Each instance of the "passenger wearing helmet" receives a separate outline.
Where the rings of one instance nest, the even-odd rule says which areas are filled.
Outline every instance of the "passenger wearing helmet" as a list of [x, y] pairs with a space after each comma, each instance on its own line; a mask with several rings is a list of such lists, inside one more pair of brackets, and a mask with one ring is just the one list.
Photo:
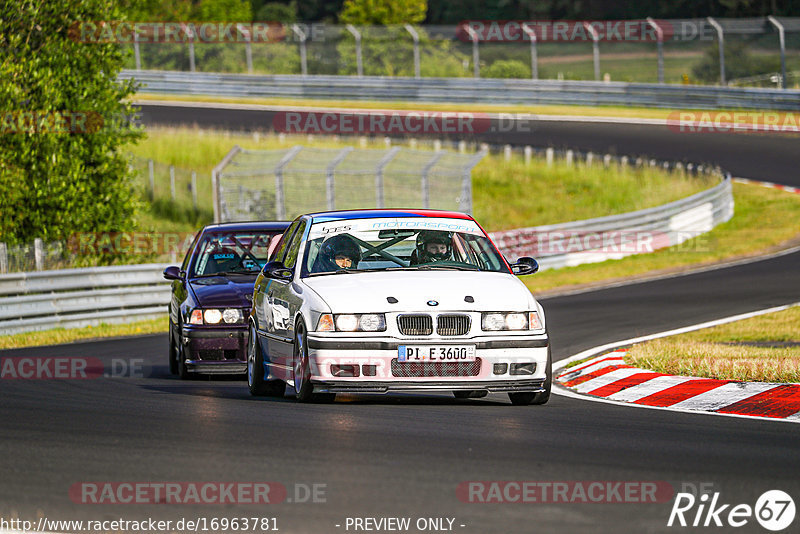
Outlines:
[[428, 230], [420, 232], [417, 236], [416, 241], [415, 257], [412, 259], [412, 263], [427, 263], [446, 260], [452, 260], [452, 234], [448, 232]]
[[359, 246], [352, 237], [346, 234], [341, 234], [332, 237], [324, 241], [319, 251], [315, 264], [314, 272], [324, 272], [337, 271], [343, 269], [356, 269], [361, 259], [361, 251]]

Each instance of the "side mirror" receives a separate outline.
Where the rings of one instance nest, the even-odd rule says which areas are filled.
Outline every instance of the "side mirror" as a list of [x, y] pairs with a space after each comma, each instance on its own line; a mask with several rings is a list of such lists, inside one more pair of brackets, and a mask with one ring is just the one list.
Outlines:
[[183, 280], [185, 273], [181, 271], [179, 267], [175, 266], [168, 266], [163, 272], [163, 277], [168, 280]]
[[266, 264], [264, 268], [264, 275], [269, 278], [288, 281], [292, 279], [294, 274], [292, 270], [287, 268], [280, 261], [274, 261]]
[[511, 265], [512, 272], [517, 276], [534, 274], [538, 271], [539, 267], [538, 263], [535, 259], [528, 257], [522, 257], [517, 260], [517, 262]]

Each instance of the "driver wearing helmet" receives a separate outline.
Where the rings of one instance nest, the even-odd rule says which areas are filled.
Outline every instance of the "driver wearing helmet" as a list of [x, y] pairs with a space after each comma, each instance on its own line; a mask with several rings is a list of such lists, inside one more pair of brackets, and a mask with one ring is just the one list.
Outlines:
[[452, 260], [452, 233], [441, 231], [428, 230], [420, 232], [417, 236], [414, 263], [427, 263], [446, 260]]
[[321, 246], [315, 265], [314, 272], [322, 272], [337, 271], [343, 269], [356, 269], [361, 259], [361, 251], [359, 246], [353, 238], [346, 234], [340, 234], [327, 239]]

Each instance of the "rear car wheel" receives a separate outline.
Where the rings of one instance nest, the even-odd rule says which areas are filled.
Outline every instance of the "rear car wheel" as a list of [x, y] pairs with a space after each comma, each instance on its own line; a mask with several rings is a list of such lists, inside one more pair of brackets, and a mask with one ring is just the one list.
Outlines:
[[174, 375], [178, 374], [178, 362], [177, 355], [176, 344], [174, 336], [174, 326], [171, 320], [169, 323], [169, 331], [168, 335], [169, 339], [169, 348], [168, 352], [169, 362], [169, 368], [170, 374]]
[[321, 393], [313, 394], [313, 385], [310, 379], [311, 374], [308, 353], [307, 340], [305, 328], [303, 323], [299, 322], [296, 327], [295, 332], [295, 339], [293, 365], [294, 373], [293, 380], [296, 397], [299, 402], [332, 402], [335, 398], [335, 394]]
[[269, 381], [265, 380], [265, 373], [263, 357], [260, 345], [257, 340], [257, 334], [254, 326], [251, 322], [248, 334], [247, 357], [247, 373], [248, 387], [252, 396], [264, 396], [283, 397], [285, 392], [285, 383], [281, 380], [277, 380]]
[[185, 362], [186, 358], [184, 351], [184, 346], [181, 340], [181, 336], [182, 328], [180, 324], [178, 326], [178, 335], [176, 347], [177, 373], [181, 380], [187, 380], [192, 378], [192, 373], [189, 372]]

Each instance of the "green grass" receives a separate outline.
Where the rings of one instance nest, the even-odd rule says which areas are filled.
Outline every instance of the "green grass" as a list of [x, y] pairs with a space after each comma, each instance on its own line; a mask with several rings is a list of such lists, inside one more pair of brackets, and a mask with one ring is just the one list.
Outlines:
[[[561, 161], [550, 167], [536, 157], [526, 166], [520, 155], [516, 154], [509, 162], [499, 155], [488, 155], [473, 170], [473, 200], [475, 216], [488, 231], [492, 231], [576, 220], [618, 213], [655, 206], [679, 199], [714, 185], [708, 180], [666, 172], [657, 168], [632, 168], [613, 165], [605, 169], [600, 162], [591, 167], [580, 165], [569, 167]], [[210, 212], [211, 198], [210, 175], [212, 169], [236, 143], [244, 149], [284, 149], [297, 144], [310, 144], [306, 136], [259, 135], [258, 140], [251, 135], [238, 135], [194, 129], [154, 129], [148, 131], [148, 138], [132, 149], [134, 154], [177, 166], [196, 170], [203, 179], [198, 181], [200, 206]], [[331, 148], [347, 146], [353, 141], [313, 138], [313, 146]], [[385, 147], [384, 141], [372, 140], [367, 143], [372, 148]], [[159, 180], [167, 180], [167, 175], [161, 174]]]
[[[786, 310], [676, 336], [651, 341], [633, 346], [625, 356], [626, 363], [639, 367], [669, 374], [748, 381], [777, 382], [800, 382], [800, 346], [780, 346], [781, 342], [800, 342], [800, 333], [796, 327], [800, 322], [800, 305]], [[753, 346], [745, 344], [754, 342], [765, 346]]]
[[589, 284], [629, 280], [635, 277], [660, 272], [669, 272], [705, 265], [732, 258], [751, 256], [766, 252], [800, 236], [800, 196], [781, 191], [748, 184], [733, 184], [735, 204], [735, 215], [731, 220], [718, 226], [708, 233], [679, 245], [650, 253], [597, 263], [546, 271], [522, 278], [533, 294], [554, 289], [564, 290], [584, 287]]
[[10, 349], [26, 347], [70, 343], [102, 338], [141, 335], [167, 332], [168, 326], [168, 320], [166, 314], [164, 316], [154, 319], [140, 321], [124, 324], [104, 324], [69, 329], [59, 328], [43, 331], [29, 332], [5, 336], [0, 336], [0, 349]]

